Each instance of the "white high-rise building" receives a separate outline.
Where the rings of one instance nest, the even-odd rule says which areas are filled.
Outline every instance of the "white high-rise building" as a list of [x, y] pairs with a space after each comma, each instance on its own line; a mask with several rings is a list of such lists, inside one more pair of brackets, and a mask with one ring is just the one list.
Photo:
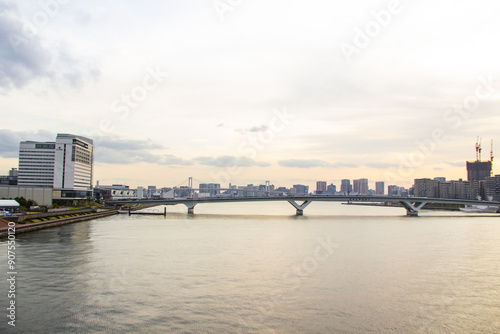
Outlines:
[[92, 140], [84, 137], [68, 134], [58, 134], [55, 142], [41, 142], [25, 141], [20, 143], [19, 160], [18, 183], [21, 186], [54, 187], [54, 198], [79, 198], [92, 196], [93, 168], [93, 164], [94, 148]]
[[91, 190], [93, 182], [93, 164], [94, 148], [92, 140], [81, 136], [77, 136], [69, 134], [58, 134], [56, 140], [55, 147], [54, 181], [53, 185], [54, 189], [69, 190]]
[[18, 186], [41, 187], [53, 187], [54, 177], [55, 142], [44, 142], [24, 141], [20, 143], [18, 174]]

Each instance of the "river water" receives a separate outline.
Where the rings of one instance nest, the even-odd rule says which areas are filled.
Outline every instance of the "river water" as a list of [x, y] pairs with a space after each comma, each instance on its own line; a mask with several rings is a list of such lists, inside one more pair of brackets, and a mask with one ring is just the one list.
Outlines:
[[195, 207], [195, 215], [189, 217], [184, 206], [167, 207], [167, 216], [136, 216], [120, 215], [33, 232], [16, 236], [16, 330], [8, 326], [7, 239], [0, 240], [2, 279], [0, 283], [1, 319], [0, 332], [33, 333], [95, 332], [108, 333], [489, 333], [500, 333], [500, 215], [473, 216], [458, 212], [421, 212], [421, 217], [406, 217], [404, 209], [367, 207], [315, 202], [306, 208], [302, 217], [294, 216], [295, 209], [286, 203], [269, 203], [200, 204]]

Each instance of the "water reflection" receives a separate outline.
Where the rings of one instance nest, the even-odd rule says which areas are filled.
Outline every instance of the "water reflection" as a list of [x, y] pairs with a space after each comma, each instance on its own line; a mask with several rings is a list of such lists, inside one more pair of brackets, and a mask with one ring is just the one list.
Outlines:
[[[272, 210], [257, 205], [249, 216], [236, 214], [241, 207], [226, 207], [227, 215], [220, 214], [215, 208], [190, 216], [183, 213], [169, 213], [167, 217], [120, 215], [19, 235], [19, 325], [15, 332], [87, 332], [250, 333], [276, 332], [281, 333], [348, 333], [371, 332], [439, 333], [495, 332], [500, 316], [499, 292], [500, 278], [500, 229], [498, 217], [442, 216], [436, 215], [408, 218], [396, 212], [392, 216], [378, 215], [369, 209], [361, 216], [346, 216], [344, 211], [330, 214], [335, 207], [308, 207], [310, 213], [302, 216], [272, 214]], [[321, 243], [332, 244], [331, 253]], [[0, 324], [0, 331], [7, 330], [5, 322]], [[5, 292], [5, 282], [0, 287]]]

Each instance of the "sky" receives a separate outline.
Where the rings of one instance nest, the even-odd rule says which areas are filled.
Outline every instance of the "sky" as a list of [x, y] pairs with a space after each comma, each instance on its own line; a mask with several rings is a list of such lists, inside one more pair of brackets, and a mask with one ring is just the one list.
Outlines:
[[498, 35], [500, 2], [491, 0], [465, 1], [416, 1], [256, 0], [74, 1], [68, 0], [0, 1], [0, 175], [18, 165], [19, 142], [23, 140], [54, 141], [57, 133], [71, 133], [93, 139], [96, 147], [94, 179], [102, 184], [174, 186], [187, 185], [188, 176], [196, 183], [264, 184], [267, 179], [276, 186], [309, 185], [313, 188], [318, 179], [339, 185], [341, 179], [369, 178], [371, 187], [377, 181], [409, 187], [415, 178], [429, 177], [466, 178], [465, 160], [475, 160], [475, 145], [478, 136], [482, 137], [483, 160], [489, 159], [491, 138], [500, 143], [500, 71]]

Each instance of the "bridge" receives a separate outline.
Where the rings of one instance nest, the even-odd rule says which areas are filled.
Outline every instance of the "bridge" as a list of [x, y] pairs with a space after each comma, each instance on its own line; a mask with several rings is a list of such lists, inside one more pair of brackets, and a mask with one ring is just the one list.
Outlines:
[[476, 205], [485, 206], [500, 207], [500, 202], [476, 200], [466, 200], [438, 198], [416, 197], [375, 196], [362, 196], [358, 195], [350, 196], [324, 195], [316, 195], [312, 196], [272, 196], [250, 197], [222, 197], [188, 198], [161, 199], [149, 200], [117, 200], [107, 201], [108, 205], [146, 204], [169, 205], [184, 204], [188, 210], [188, 214], [194, 214], [194, 207], [200, 203], [230, 203], [237, 202], [288, 201], [296, 210], [296, 215], [302, 215], [305, 208], [314, 201], [329, 202], [360, 203], [375, 203], [396, 202], [401, 204], [406, 210], [408, 216], [418, 216], [418, 211], [428, 204]]

